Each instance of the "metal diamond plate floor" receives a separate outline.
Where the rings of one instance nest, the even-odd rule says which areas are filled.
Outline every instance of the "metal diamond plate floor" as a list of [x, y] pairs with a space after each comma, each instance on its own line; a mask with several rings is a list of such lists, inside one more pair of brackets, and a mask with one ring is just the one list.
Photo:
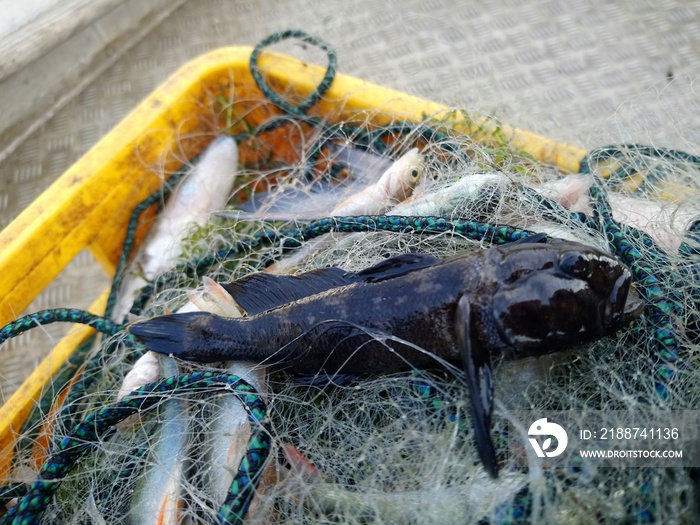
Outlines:
[[[175, 69], [193, 57], [223, 45], [253, 45], [272, 32], [292, 26], [320, 36], [336, 47], [342, 72], [429, 99], [497, 116], [503, 121], [587, 148], [614, 141], [636, 141], [700, 152], [700, 109], [694, 81], [700, 71], [700, 3], [680, 0], [609, 2], [605, 0], [562, 1], [488, 0], [475, 1], [429, 0], [406, 1], [330, 0], [325, 2], [270, 0], [189, 0], [46, 122], [0, 164], [0, 228], [4, 226]], [[86, 307], [109, 282], [88, 253], [82, 253], [29, 310], [60, 306]], [[51, 327], [45, 331], [35, 331], [5, 345], [0, 366], [0, 398], [7, 398], [65, 329]], [[299, 45], [290, 44], [280, 50], [318, 62], [324, 58], [304, 51]]]

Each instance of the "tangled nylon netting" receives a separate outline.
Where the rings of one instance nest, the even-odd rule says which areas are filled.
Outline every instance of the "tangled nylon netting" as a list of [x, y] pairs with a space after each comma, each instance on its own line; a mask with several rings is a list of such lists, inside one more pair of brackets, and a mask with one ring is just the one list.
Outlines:
[[[108, 320], [117, 295], [112, 295], [104, 319], [74, 310], [53, 310], [17, 320], [0, 331], [2, 341], [37, 325], [63, 321], [92, 324], [102, 335], [78, 348], [23, 427], [10, 480], [0, 495], [11, 508], [1, 523], [143, 523], [139, 513], [149, 496], [149, 478], [172, 484], [180, 523], [240, 522], [267, 523], [693, 523], [697, 518], [696, 471], [686, 467], [610, 467], [573, 459], [564, 467], [546, 468], [514, 452], [507, 439], [509, 422], [526, 428], [532, 421], [517, 421], [517, 410], [594, 411], [611, 414], [602, 426], [618, 426], [619, 412], [696, 409], [700, 395], [698, 346], [700, 217], [698, 204], [700, 158], [678, 151], [635, 145], [616, 145], [593, 150], [581, 163], [580, 173], [569, 177], [515, 149], [498, 134], [480, 143], [452, 129], [470, 116], [460, 111], [380, 128], [332, 124], [307, 114], [333, 81], [336, 57], [329, 45], [296, 31], [287, 31], [257, 45], [250, 65], [262, 93], [284, 113], [243, 132], [235, 100], [218, 99], [213, 111], [220, 135], [233, 134], [239, 144], [264, 140], [275, 133], [294, 146], [296, 157], [285, 162], [271, 155], [241, 160], [227, 218], [212, 217], [206, 225], [190, 229], [178, 266], [146, 285], [131, 312], [146, 317], [177, 310], [187, 301], [185, 291], [201, 288], [203, 276], [225, 283], [294, 258], [291, 272], [333, 266], [356, 272], [393, 255], [416, 251], [446, 257], [516, 240], [538, 232], [579, 241], [613, 253], [632, 268], [636, 287], [646, 304], [643, 317], [618, 334], [560, 354], [497, 364], [495, 378], [497, 404], [494, 431], [501, 471], [498, 480], [489, 478], [480, 464], [471, 435], [469, 395], [461, 370], [436, 359], [434, 369], [387, 375], [376, 369], [369, 378], [312, 378], [302, 383], [280, 372], [269, 376], [265, 392], [258, 393], [232, 369], [179, 363], [163, 379], [149, 383], [117, 402], [115, 394], [143, 348], [116, 322]], [[256, 64], [263, 47], [292, 36], [323, 48], [330, 58], [326, 77], [311, 96], [294, 105], [268, 87]], [[380, 173], [414, 147], [423, 155], [422, 175], [409, 200], [372, 215], [324, 218], [335, 205], [376, 181]], [[251, 428], [240, 466], [224, 466], [214, 453], [219, 437], [243, 407]], [[169, 179], [167, 188], [137, 207], [113, 290], [121, 286], [139, 213], [162, 199], [184, 170]], [[164, 510], [153, 522], [170, 524]], [[48, 438], [50, 454], [41, 467]]]

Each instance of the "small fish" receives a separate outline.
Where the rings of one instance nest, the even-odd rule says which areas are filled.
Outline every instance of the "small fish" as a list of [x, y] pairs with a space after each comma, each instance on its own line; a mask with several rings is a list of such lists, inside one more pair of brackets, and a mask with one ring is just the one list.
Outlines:
[[[385, 171], [377, 182], [356, 193], [334, 207], [326, 216], [347, 216], [371, 214], [381, 214], [394, 205], [410, 196], [414, 188], [419, 181], [423, 172], [424, 164], [424, 158], [415, 147], [406, 153], [396, 161]], [[281, 260], [266, 269], [267, 273], [280, 274], [289, 273], [306, 258], [310, 257], [329, 242], [336, 242], [331, 235], [327, 234], [309, 242], [292, 255]]]
[[415, 147], [404, 154], [385, 171], [378, 181], [340, 203], [331, 211], [330, 216], [351, 216], [381, 213], [380, 209], [385, 209], [409, 197], [421, 177], [424, 166], [424, 158]]
[[[212, 412], [208, 428], [208, 438], [205, 445], [207, 463], [211, 465], [208, 473], [207, 490], [213, 501], [223, 504], [237, 468], [245, 454], [251, 433], [249, 414], [239, 399], [234, 396], [223, 396], [215, 401], [216, 407]], [[240, 318], [247, 314], [220, 284], [207, 277], [203, 277], [203, 288], [201, 292], [189, 293], [190, 301], [200, 310], [230, 318]], [[227, 373], [238, 376], [247, 382], [261, 395], [265, 395], [267, 391], [265, 369], [254, 362], [242, 361], [232, 361], [224, 364]], [[256, 509], [252, 508], [248, 516], [254, 515]]]
[[390, 158], [352, 147], [329, 142], [327, 146], [328, 150], [328, 161], [347, 167], [350, 174], [348, 178], [341, 181], [331, 181], [325, 177], [310, 184], [301, 184], [299, 179], [293, 179], [284, 184], [266, 192], [254, 192], [248, 201], [238, 206], [236, 210], [217, 212], [215, 216], [226, 219], [254, 219], [265, 218], [271, 220], [311, 219], [327, 215], [340, 202], [377, 181], [379, 175], [384, 173], [395, 162]]
[[644, 305], [632, 287], [630, 271], [614, 257], [580, 243], [556, 240], [542, 245], [537, 238], [443, 260], [424, 254], [407, 254], [391, 258], [355, 274], [337, 268], [325, 268], [289, 277], [257, 273], [223, 286], [250, 316], [239, 319], [229, 319], [205, 313], [166, 315], [135, 323], [128, 328], [149, 350], [193, 361], [210, 362], [228, 359], [250, 360], [300, 375], [373, 374], [436, 366], [438, 360], [463, 364], [470, 390], [475, 434], [479, 454], [489, 474], [496, 478], [498, 467], [489, 433], [493, 404], [491, 357], [497, 355], [513, 358], [544, 354], [619, 330], [640, 314]]
[[459, 204], [477, 200], [485, 189], [493, 188], [495, 192], [511, 183], [508, 179], [501, 175], [486, 173], [463, 174], [456, 182], [426, 194], [418, 196], [414, 195], [392, 208], [386, 215], [421, 216], [449, 216]]
[[186, 236], [188, 228], [195, 224], [204, 224], [210, 213], [225, 207], [237, 173], [238, 152], [235, 140], [230, 137], [222, 136], [213, 141], [208, 147], [197, 165], [186, 177], [170, 197], [139, 252], [132, 262], [120, 290], [119, 299], [112, 315], [114, 321], [121, 322], [130, 310], [138, 290], [162, 273], [174, 267], [182, 251], [182, 239]]
[[189, 302], [182, 309], [188, 308], [191, 303], [193, 311], [203, 311], [227, 317], [236, 318], [243, 317], [245, 313], [242, 308], [238, 305], [223, 287], [207, 276], [203, 276], [202, 279], [203, 286], [201, 291], [188, 291]]
[[[124, 378], [121, 386], [117, 394], [116, 401], [120, 401], [124, 396], [146, 384], [159, 380], [161, 377], [161, 372], [158, 360], [158, 355], [153, 352], [147, 351], [136, 361]], [[129, 417], [129, 423], [137, 422], [138, 418], [133, 418]]]
[[[141, 525], [175, 525], [181, 523], [183, 483], [184, 476], [187, 466], [187, 454], [190, 436], [188, 429], [188, 407], [185, 400], [175, 397], [165, 400], [159, 410], [162, 420], [153, 448], [150, 452], [152, 465], [139, 480], [135, 488], [126, 522]], [[178, 375], [177, 366], [174, 359], [160, 355], [159, 360], [163, 375], [168, 376]]]
[[[234, 396], [228, 395], [215, 400], [207, 427], [206, 436], [202, 437], [204, 454], [209, 467], [206, 476], [206, 492], [212, 500], [221, 505], [224, 501], [238, 467], [245, 455], [252, 431], [247, 410], [240, 400]], [[248, 383], [261, 395], [267, 394], [267, 388], [265, 380], [266, 373], [265, 369], [251, 362], [235, 361], [226, 364], [226, 373], [236, 375]]]
[[[684, 234], [693, 220], [700, 215], [700, 209], [690, 194], [687, 199], [668, 202], [612, 191], [608, 191], [607, 196], [614, 220], [643, 231], [658, 243], [661, 248], [674, 252], [678, 250]], [[593, 175], [572, 174], [557, 180], [545, 183], [534, 189], [572, 211], [591, 215], [592, 208], [588, 191], [594, 181]]]
[[[163, 419], [152, 454], [153, 466], [140, 480], [135, 490], [129, 517], [132, 523], [160, 525], [173, 525], [181, 523], [182, 487], [189, 443], [187, 402], [181, 399], [172, 398], [163, 402], [161, 409]], [[212, 425], [212, 439], [214, 443], [211, 450], [212, 462], [211, 487], [222, 503], [234, 476], [225, 468], [221, 468], [222, 459], [229, 459], [232, 465], [237, 465], [244, 453], [250, 431], [247, 413], [237, 398], [230, 396], [221, 402], [220, 416]], [[125, 378], [117, 396], [118, 400], [138, 387], [166, 376], [178, 375], [175, 359], [147, 351], [134, 365]], [[210, 278], [204, 276], [202, 291], [189, 293], [190, 300], [179, 309], [177, 313], [203, 311], [239, 318], [243, 313], [230, 296]], [[259, 375], [249, 371], [251, 367], [240, 366], [230, 372], [240, 375], [262, 392], [264, 386], [258, 381]], [[135, 414], [119, 424], [122, 429], [139, 422], [139, 416]]]
[[[448, 217], [453, 216], [458, 206], [462, 214], [465, 205], [488, 206], [488, 201], [493, 202], [493, 196], [504, 189], [511, 181], [502, 175], [485, 173], [474, 173], [461, 176], [458, 180], [447, 185], [442, 185], [437, 189], [421, 195], [412, 194], [411, 196], [385, 212], [386, 215], [395, 216], [426, 216]], [[332, 250], [342, 253], [351, 249], [354, 244], [366, 234], [355, 233], [345, 235], [330, 246]], [[305, 263], [310, 261], [310, 257], [306, 256], [298, 262], [297, 266], [305, 266]], [[535, 231], [545, 231], [533, 228], [529, 228]]]
[[334, 185], [325, 179], [304, 187], [296, 180], [277, 187], [270, 191], [262, 192], [253, 192], [249, 200], [242, 204], [237, 206], [235, 210], [226, 210], [214, 213], [214, 217], [230, 220], [252, 220], [259, 219], [289, 221], [297, 219], [314, 218], [324, 214], [342, 199], [347, 189], [343, 184]]

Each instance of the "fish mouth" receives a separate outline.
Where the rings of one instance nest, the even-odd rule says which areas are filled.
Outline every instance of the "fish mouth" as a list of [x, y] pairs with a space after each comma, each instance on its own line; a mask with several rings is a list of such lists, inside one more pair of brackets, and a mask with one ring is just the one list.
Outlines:
[[641, 315], [644, 308], [644, 302], [632, 284], [630, 284], [626, 300], [619, 321], [623, 326], [629, 323]]
[[616, 330], [627, 325], [642, 313], [644, 306], [644, 302], [636, 290], [631, 281], [631, 276], [628, 271], [624, 271], [618, 278], [615, 283], [606, 305], [604, 318], [607, 326], [612, 330]]

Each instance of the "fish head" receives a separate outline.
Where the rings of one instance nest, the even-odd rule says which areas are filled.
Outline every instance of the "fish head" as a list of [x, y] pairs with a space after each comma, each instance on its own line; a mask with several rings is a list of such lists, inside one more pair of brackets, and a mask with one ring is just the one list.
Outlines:
[[387, 171], [384, 175], [384, 180], [387, 186], [386, 193], [391, 198], [399, 202], [404, 200], [411, 196], [413, 190], [420, 180], [424, 169], [424, 156], [420, 154], [418, 148], [413, 148], [406, 153], [395, 162]]
[[569, 345], [612, 333], [626, 326], [642, 313], [643, 303], [633, 286], [631, 272], [625, 265], [613, 256], [594, 248], [572, 241], [555, 240], [546, 244], [531, 244], [499, 248], [502, 258], [496, 271], [496, 277], [499, 287], [493, 298], [493, 313], [500, 334], [504, 341], [516, 350], [544, 353]]

